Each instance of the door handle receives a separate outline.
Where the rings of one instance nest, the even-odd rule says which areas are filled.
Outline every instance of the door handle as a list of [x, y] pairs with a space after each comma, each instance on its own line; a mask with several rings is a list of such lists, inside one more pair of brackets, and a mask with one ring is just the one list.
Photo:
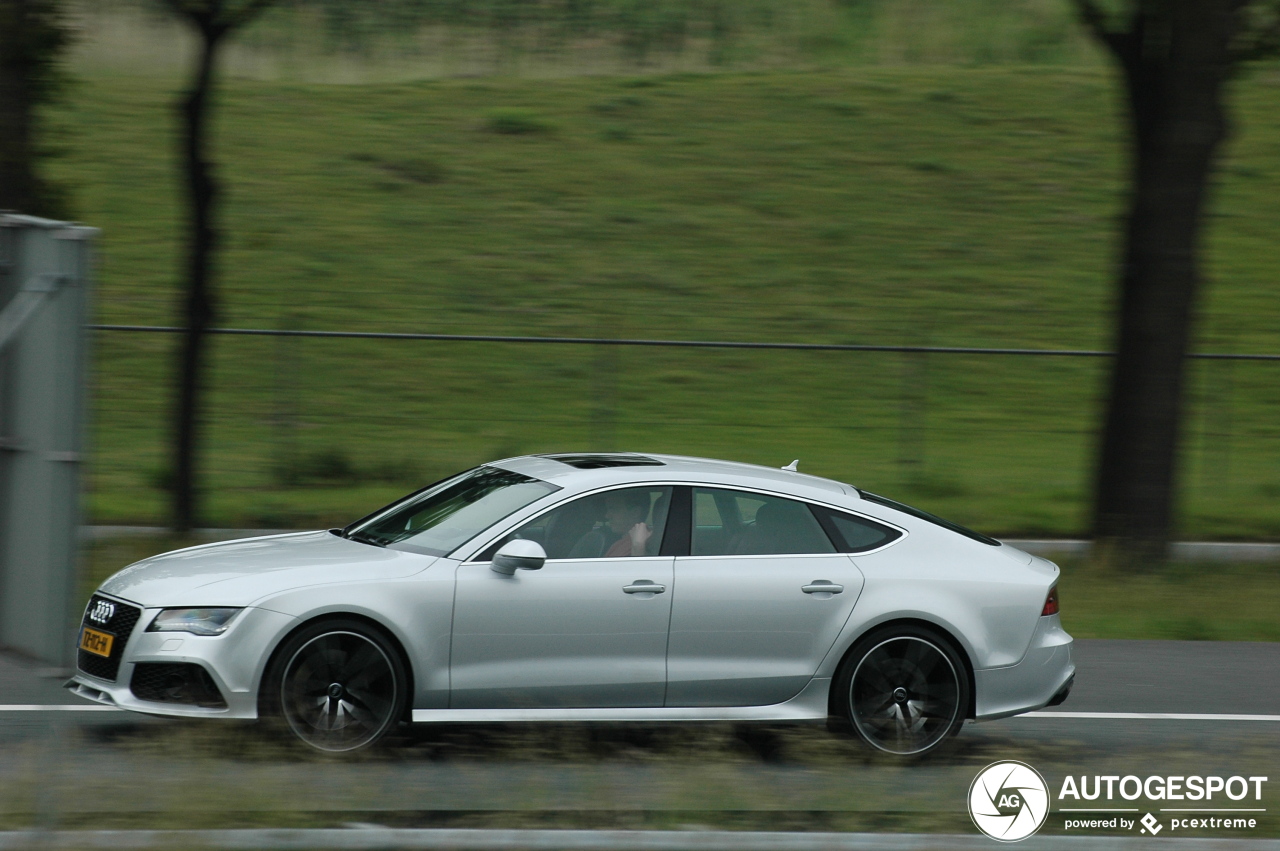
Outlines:
[[802, 586], [801, 590], [807, 594], [823, 593], [830, 594], [838, 594], [843, 592], [844, 586], [833, 583], [827, 580], [816, 580], [809, 584]]
[[628, 594], [644, 593], [653, 594], [665, 593], [665, 586], [653, 582], [649, 580], [641, 579], [623, 587], [623, 591]]

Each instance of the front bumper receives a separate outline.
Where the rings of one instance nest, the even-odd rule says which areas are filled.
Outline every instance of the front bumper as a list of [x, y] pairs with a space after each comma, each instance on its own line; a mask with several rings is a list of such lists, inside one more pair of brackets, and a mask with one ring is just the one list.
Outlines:
[[1058, 614], [1040, 618], [1027, 651], [1022, 660], [1014, 665], [975, 671], [976, 700], [975, 705], [975, 720], [993, 720], [1043, 708], [1056, 700], [1062, 703], [1073, 681], [1076, 669], [1072, 659], [1072, 637], [1063, 630]]
[[[133, 711], [165, 716], [246, 719], [257, 719], [257, 688], [268, 656], [267, 649], [274, 647], [296, 618], [261, 608], [245, 608], [224, 634], [217, 636], [199, 636], [188, 633], [144, 631], [161, 609], [146, 608], [130, 633], [114, 682], [80, 671], [64, 685], [73, 693], [88, 700]], [[226, 704], [225, 708], [164, 701], [140, 699], [131, 688], [135, 667], [141, 663], [183, 664], [198, 665], [206, 671]]]

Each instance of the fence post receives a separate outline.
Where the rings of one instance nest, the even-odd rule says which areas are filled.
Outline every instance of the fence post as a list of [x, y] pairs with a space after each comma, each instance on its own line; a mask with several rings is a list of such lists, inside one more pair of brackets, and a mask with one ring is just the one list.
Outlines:
[[1231, 480], [1230, 471], [1231, 447], [1233, 436], [1233, 408], [1235, 360], [1227, 360], [1224, 364], [1223, 389], [1223, 401], [1221, 407], [1221, 440], [1220, 459], [1221, 479], [1224, 491], [1230, 490]]
[[618, 345], [598, 344], [594, 348], [594, 367], [592, 371], [593, 398], [591, 426], [591, 442], [596, 451], [612, 451], [622, 448], [617, 445], [617, 419], [616, 410], [619, 375]]
[[[273, 419], [276, 435], [276, 455], [272, 471], [277, 484], [292, 485], [298, 472], [299, 453], [298, 448], [299, 390], [298, 385], [297, 348], [303, 338], [281, 335], [275, 338], [276, 358]], [[296, 314], [289, 312], [280, 319], [279, 330], [298, 330], [300, 322]]]
[[1220, 381], [1211, 381], [1215, 366], [1215, 361], [1205, 361], [1205, 380], [1209, 386], [1209, 392], [1205, 394], [1206, 403], [1202, 468], [1202, 487], [1222, 493], [1230, 488], [1231, 435], [1233, 426], [1232, 398], [1233, 394], [1234, 360], [1222, 360]]
[[921, 352], [908, 352], [901, 355], [900, 392], [898, 439], [898, 461], [905, 484], [914, 484], [923, 476], [926, 449], [925, 430], [927, 411], [928, 377], [928, 354]]

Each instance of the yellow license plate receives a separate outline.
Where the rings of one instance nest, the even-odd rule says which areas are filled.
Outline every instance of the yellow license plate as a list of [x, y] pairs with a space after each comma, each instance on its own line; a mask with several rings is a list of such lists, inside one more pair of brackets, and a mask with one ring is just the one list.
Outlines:
[[114, 640], [114, 635], [84, 627], [82, 634], [79, 647], [89, 653], [109, 658]]

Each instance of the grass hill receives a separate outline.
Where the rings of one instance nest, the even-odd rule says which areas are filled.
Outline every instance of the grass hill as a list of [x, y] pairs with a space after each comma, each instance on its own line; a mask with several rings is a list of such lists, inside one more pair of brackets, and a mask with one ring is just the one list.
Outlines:
[[[1105, 68], [911, 67], [547, 79], [455, 79], [353, 87], [232, 80], [218, 98], [215, 151], [225, 185], [220, 324], [237, 327], [1107, 349], [1116, 221], [1123, 207], [1123, 124], [1115, 87]], [[1091, 359], [761, 352], [216, 337], [206, 443], [209, 525], [303, 526], [347, 521], [410, 488], [467, 465], [518, 452], [610, 447], [719, 456], [779, 466], [799, 456], [802, 469], [888, 493], [995, 534], [1070, 535], [1082, 533], [1105, 361]], [[103, 74], [79, 84], [58, 118], [71, 132], [57, 174], [74, 187], [79, 219], [102, 228], [98, 322], [173, 324], [181, 210], [174, 161], [174, 80]], [[1236, 86], [1237, 135], [1228, 148], [1213, 199], [1198, 350], [1280, 352], [1280, 191], [1280, 75], [1265, 69]], [[1280, 538], [1280, 365], [1199, 363], [1193, 367], [1184, 464], [1184, 537]], [[104, 332], [95, 334], [90, 512], [92, 522], [156, 523], [164, 518], [165, 438], [175, 337]]]

